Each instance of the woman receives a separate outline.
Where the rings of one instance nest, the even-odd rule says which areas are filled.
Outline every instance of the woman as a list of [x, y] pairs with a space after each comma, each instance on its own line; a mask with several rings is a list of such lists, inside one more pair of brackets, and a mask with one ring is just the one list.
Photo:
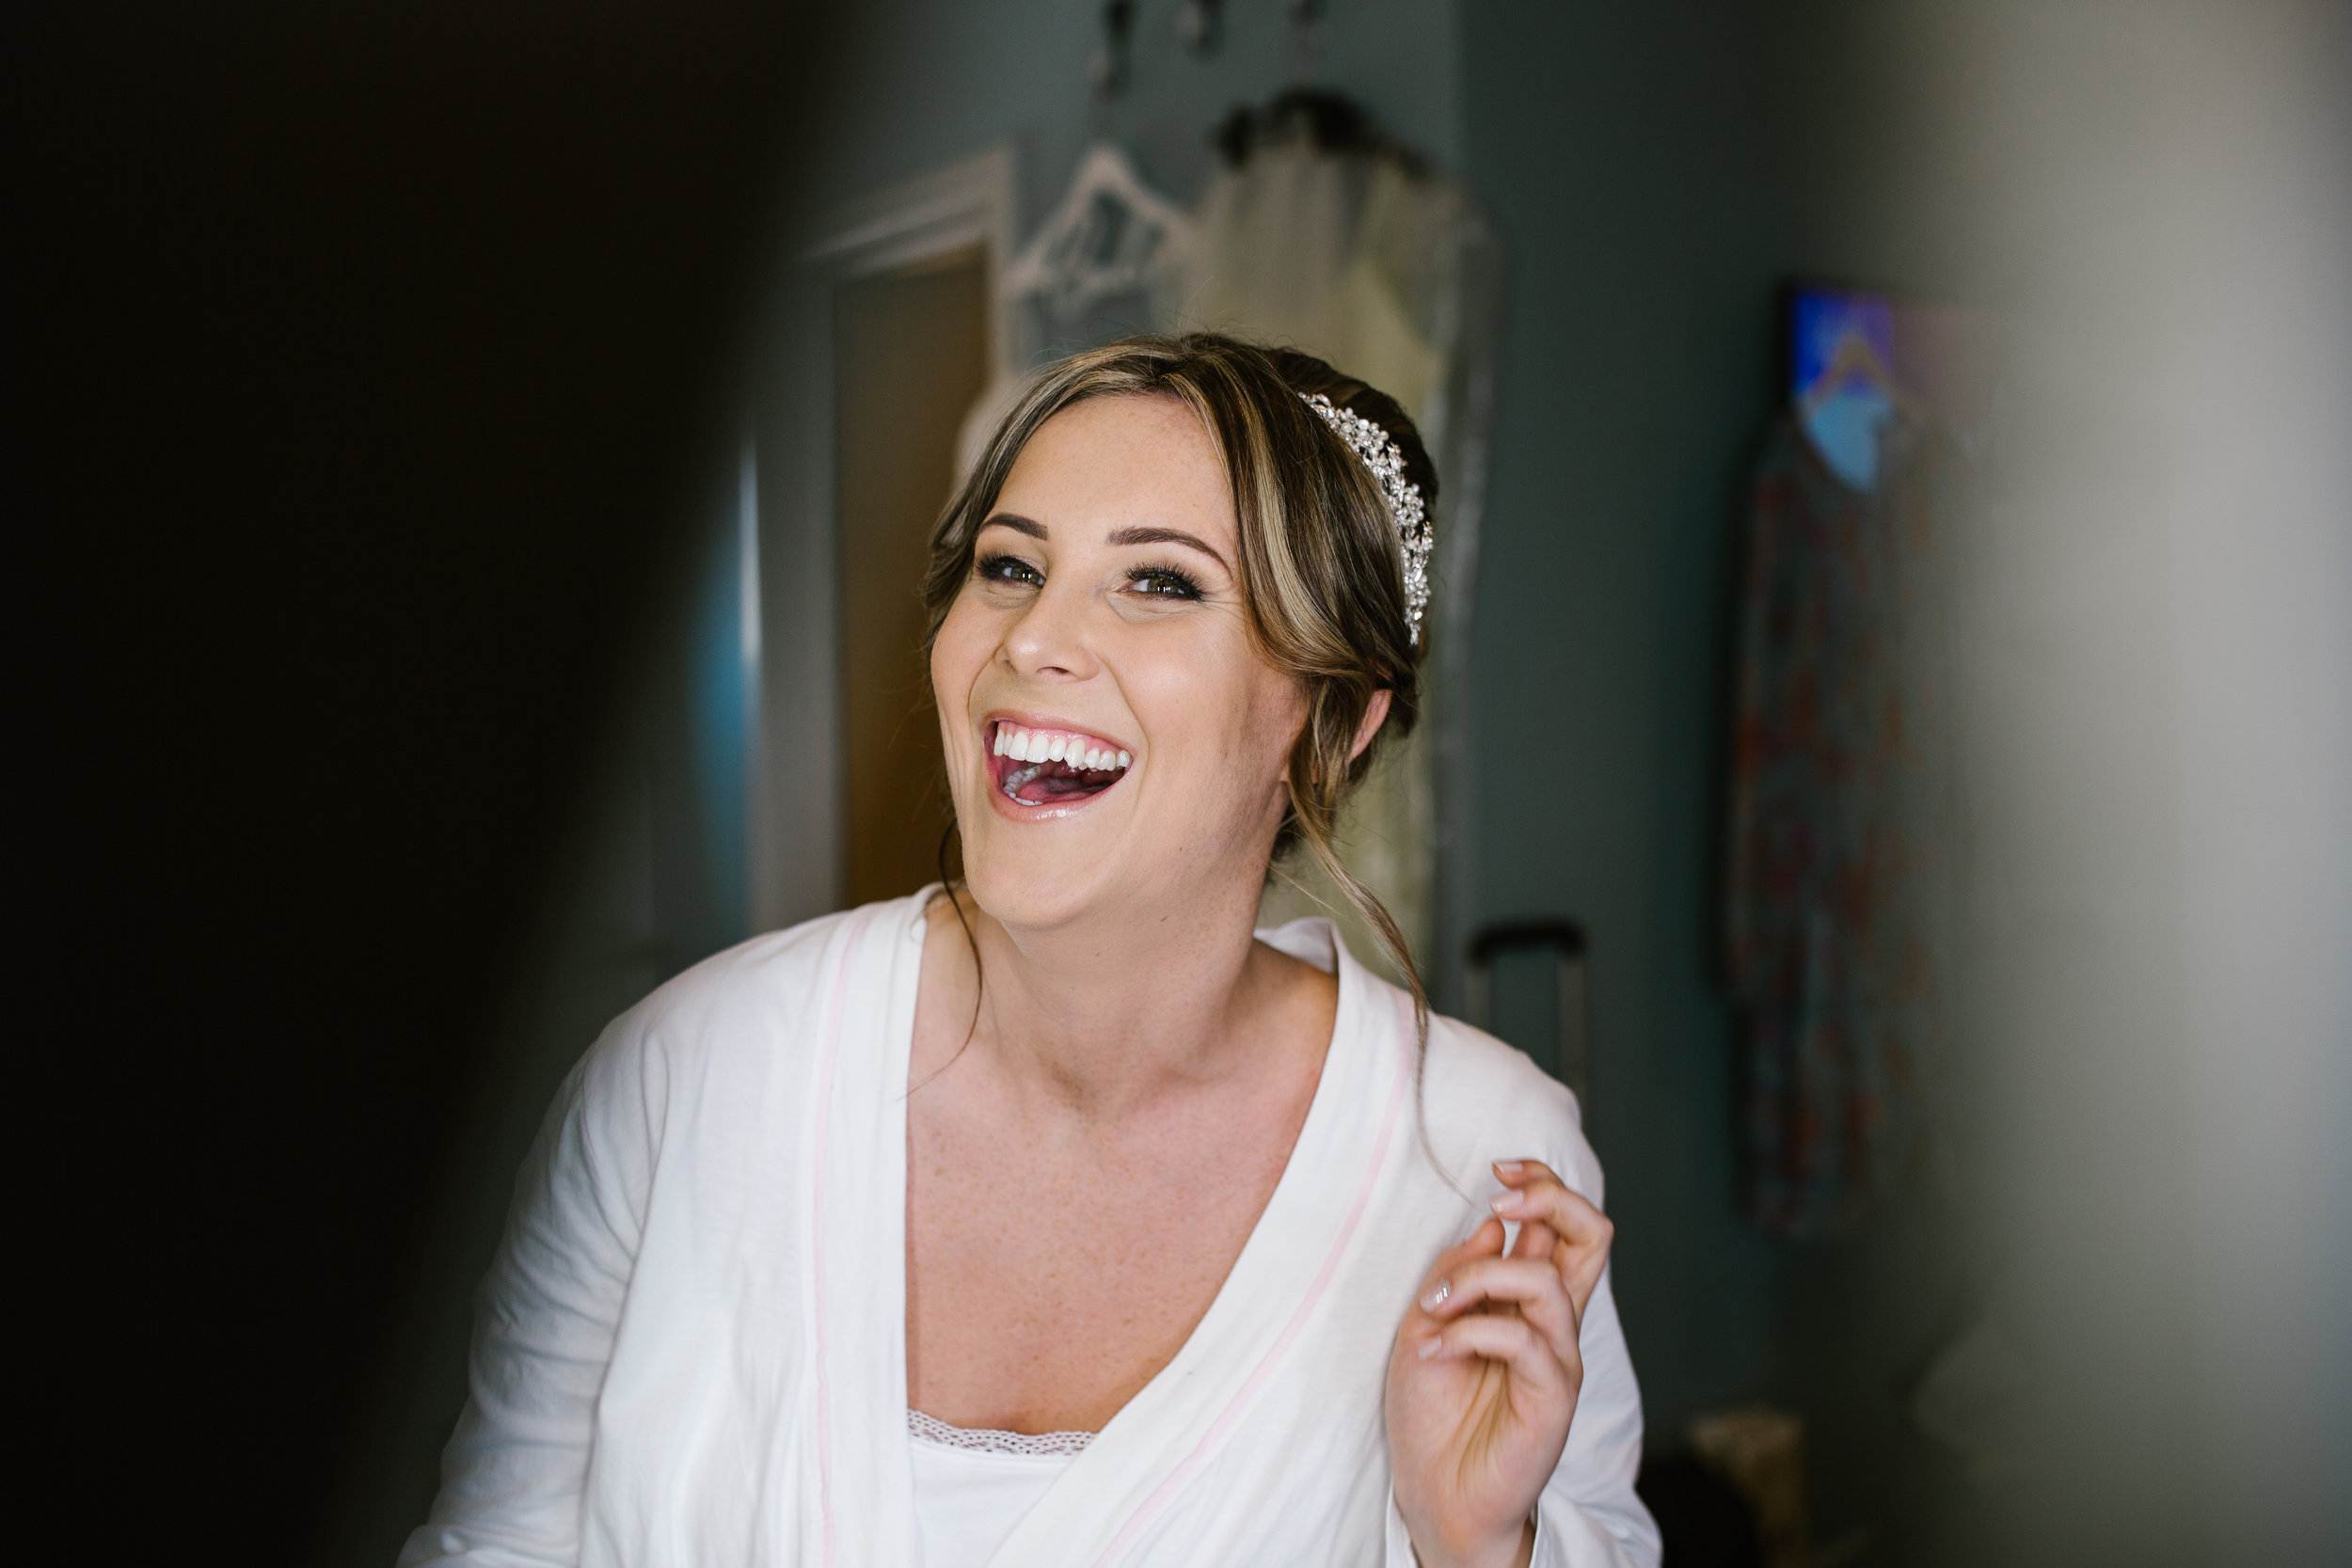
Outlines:
[[1057, 366], [1018, 404], [937, 530], [926, 581], [932, 672], [965, 880], [755, 940], [681, 974], [614, 1023], [567, 1081], [521, 1180], [508, 1236], [485, 1290], [469, 1405], [446, 1456], [444, 1490], [402, 1562], [1002, 1565], [1654, 1563], [1657, 1537], [1633, 1493], [1639, 1401], [1603, 1271], [1611, 1237], [1573, 1100], [1518, 1053], [1368, 974], [1320, 920], [1252, 934], [1270, 863], [1295, 842], [1324, 863], [1410, 971], [1393, 925], [1330, 854], [1333, 819], [1379, 744], [1413, 719], [1431, 468], [1394, 403], [1307, 357], [1201, 336], [1122, 342]]

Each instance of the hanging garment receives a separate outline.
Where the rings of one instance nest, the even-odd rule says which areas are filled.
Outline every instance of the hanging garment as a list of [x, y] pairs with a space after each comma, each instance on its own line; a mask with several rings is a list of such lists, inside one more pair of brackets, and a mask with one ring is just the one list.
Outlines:
[[[1433, 638], [1448, 644], [1464, 639], [1485, 460], [1489, 342], [1477, 329], [1490, 303], [1491, 232], [1463, 188], [1360, 129], [1360, 112], [1328, 95], [1308, 94], [1280, 101], [1237, 143], [1197, 203], [1192, 239], [1177, 271], [1171, 330], [1209, 329], [1308, 352], [1395, 398], [1417, 424], [1444, 485], [1438, 499]], [[1424, 689], [1424, 722], [1386, 757], [1351, 798], [1337, 834], [1343, 863], [1379, 896], [1425, 964], [1435, 934], [1435, 741], [1447, 723], [1445, 673], [1434, 669]], [[1303, 856], [1272, 883], [1261, 916], [1271, 923], [1313, 911], [1337, 911], [1348, 939], [1390, 973], [1373, 934], [1332, 881]], [[1337, 115], [1355, 133], [1339, 138], [1318, 133], [1316, 119]]]
[[1754, 482], [1741, 601], [1731, 757], [1727, 910], [1728, 971], [1744, 1045], [1743, 1117], [1750, 1203], [1760, 1225], [1778, 1235], [1831, 1231], [1863, 1212], [1897, 1180], [1915, 1147], [1935, 1051], [1953, 840], [1942, 605], [1961, 473], [1956, 451], [1931, 429], [1906, 418], [1889, 427], [1875, 491], [1844, 484], [1790, 420], [1772, 431]]
[[[1007, 1568], [1183, 1568], [1229, 1563], [1411, 1566], [1413, 1555], [1390, 1494], [1382, 1400], [1393, 1335], [1434, 1257], [1477, 1225], [1489, 1160], [1533, 1155], [1597, 1202], [1601, 1178], [1569, 1094], [1501, 1042], [1450, 1021], [1432, 1020], [1423, 1088], [1417, 1094], [1410, 1001], [1355, 963], [1324, 921], [1261, 933], [1264, 940], [1338, 977], [1338, 1012], [1321, 1080], [1284, 1174], [1213, 1305], [1172, 1361], [1051, 1476], [977, 1481], [985, 1495], [918, 1510], [914, 1459], [905, 1375], [906, 1079], [930, 891], [758, 939], [687, 971], [616, 1022], [567, 1079], [522, 1176], [505, 1240], [484, 1289], [467, 1407], [444, 1458], [444, 1487], [401, 1564], [965, 1568], [919, 1557], [918, 1517], [972, 1539], [1007, 1487], [1041, 1481], [988, 1562]], [[1605, 1273], [1581, 1324], [1584, 1378], [1566, 1448], [1538, 1506], [1538, 1564], [1656, 1564], [1659, 1539], [1632, 1487], [1643, 1433], [1638, 1393]]]
[[[1150, 327], [1169, 314], [1171, 292], [1195, 245], [1195, 221], [1182, 207], [1152, 187], [1117, 143], [1098, 140], [1084, 152], [1061, 198], [1020, 251], [1008, 260], [996, 285], [999, 295], [1028, 324], [1015, 338], [1029, 337], [1063, 351]], [[977, 465], [993, 435], [1027, 387], [1026, 377], [1002, 364], [967, 412], [959, 430], [954, 475], [959, 486]], [[1141, 304], [1143, 316], [1107, 330], [1090, 316], [1125, 298]]]
[[1376, 151], [1329, 151], [1300, 136], [1258, 147], [1245, 163], [1221, 168], [1200, 197], [1190, 245], [1178, 264], [1176, 325], [1223, 331], [1311, 353], [1397, 398], [1435, 450], [1446, 417], [1447, 371], [1460, 348], [1459, 251], [1482, 229], [1464, 192], [1452, 182]]
[[1152, 189], [1115, 142], [1097, 142], [1082, 157], [1064, 198], [1020, 253], [1008, 261], [998, 288], [1009, 300], [1037, 299], [1059, 317], [1077, 317], [1107, 296], [1156, 288], [1172, 269], [1181, 267], [1191, 244], [1192, 222], [1179, 206]]

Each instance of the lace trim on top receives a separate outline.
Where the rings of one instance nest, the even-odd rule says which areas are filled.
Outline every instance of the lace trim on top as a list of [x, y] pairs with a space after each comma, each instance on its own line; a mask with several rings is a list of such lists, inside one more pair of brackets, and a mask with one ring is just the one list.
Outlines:
[[908, 1429], [912, 1437], [946, 1447], [972, 1451], [1025, 1456], [1072, 1456], [1084, 1449], [1091, 1440], [1092, 1433], [1070, 1431], [1033, 1434], [990, 1429], [966, 1429], [951, 1426], [909, 1406], [907, 1413]]

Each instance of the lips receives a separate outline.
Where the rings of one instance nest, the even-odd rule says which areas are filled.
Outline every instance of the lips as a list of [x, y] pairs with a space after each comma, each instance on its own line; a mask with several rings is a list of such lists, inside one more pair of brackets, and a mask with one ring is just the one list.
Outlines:
[[1023, 726], [1006, 719], [989, 724], [990, 766], [998, 790], [1009, 800], [1025, 806], [1043, 807], [1077, 805], [1116, 784], [1132, 765], [1132, 754], [1112, 741], [1082, 732], [1057, 728]]

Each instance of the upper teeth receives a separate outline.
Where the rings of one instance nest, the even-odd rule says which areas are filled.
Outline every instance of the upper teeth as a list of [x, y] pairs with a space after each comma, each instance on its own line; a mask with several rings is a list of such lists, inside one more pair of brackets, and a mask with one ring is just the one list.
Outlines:
[[1133, 764], [1130, 752], [1103, 745], [1100, 741], [1081, 735], [1025, 729], [1001, 722], [996, 726], [993, 753], [1034, 764], [1058, 760], [1072, 767], [1089, 770], [1125, 769]]

